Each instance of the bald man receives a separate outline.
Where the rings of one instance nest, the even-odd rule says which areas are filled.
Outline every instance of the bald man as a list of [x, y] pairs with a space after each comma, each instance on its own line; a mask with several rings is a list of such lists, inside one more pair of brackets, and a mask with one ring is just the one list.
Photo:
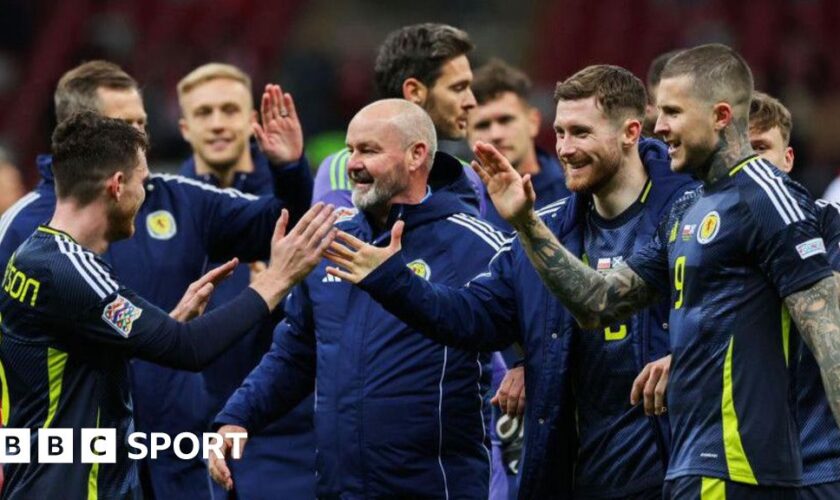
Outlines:
[[[317, 497], [418, 497], [487, 499], [489, 474], [488, 405], [484, 395], [489, 381], [488, 355], [439, 345], [395, 318], [359, 289], [327, 273], [323, 262], [293, 293], [286, 307], [287, 318], [275, 329], [272, 349], [234, 394], [216, 420], [221, 432], [257, 432], [265, 423], [289, 410], [316, 388]], [[347, 209], [337, 224], [350, 240], [376, 245], [389, 245], [392, 228], [404, 233], [401, 250], [409, 269], [427, 281], [460, 286], [485, 269], [492, 256], [506, 243], [503, 235], [479, 219], [474, 192], [459, 160], [437, 151], [435, 126], [421, 107], [403, 99], [383, 99], [363, 108], [351, 121], [346, 138], [355, 209]], [[236, 488], [225, 461], [213, 459], [209, 468], [214, 479], [227, 488]]]

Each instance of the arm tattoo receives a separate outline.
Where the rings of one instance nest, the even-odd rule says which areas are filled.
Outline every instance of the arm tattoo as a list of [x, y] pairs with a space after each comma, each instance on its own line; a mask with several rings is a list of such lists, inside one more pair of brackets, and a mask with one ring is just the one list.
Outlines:
[[562, 246], [554, 235], [535, 213], [529, 221], [517, 229], [520, 240], [531, 262], [547, 287], [575, 317], [580, 325], [585, 328], [592, 328], [613, 323], [650, 304], [656, 299], [656, 292], [650, 287], [631, 269], [625, 265], [604, 276], [587, 266]]
[[828, 401], [831, 407], [838, 425], [840, 425], [840, 306], [838, 306], [838, 291], [836, 277], [828, 277], [815, 284], [808, 289], [798, 292], [787, 297], [785, 302], [803, 338], [815, 357], [819, 365]]

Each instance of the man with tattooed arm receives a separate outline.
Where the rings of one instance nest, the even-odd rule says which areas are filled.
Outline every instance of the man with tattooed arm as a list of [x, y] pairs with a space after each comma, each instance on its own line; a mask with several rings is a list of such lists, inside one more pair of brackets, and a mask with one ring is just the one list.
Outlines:
[[495, 156], [486, 158], [480, 172], [499, 211], [517, 228], [519, 238], [544, 282], [585, 327], [611, 323], [663, 295], [670, 296], [672, 307], [670, 318], [672, 359], [668, 396], [673, 446], [666, 484], [666, 498], [695, 498], [713, 492], [739, 498], [796, 498], [802, 468], [789, 378], [791, 318], [820, 365], [825, 388], [836, 419], [840, 416], [840, 319], [836, 286], [818, 230], [814, 204], [806, 192], [778, 169], [755, 155], [748, 139], [748, 114], [753, 85], [750, 69], [739, 55], [723, 45], [706, 45], [683, 51], [668, 61], [659, 84], [657, 133], [668, 143], [672, 170], [692, 173], [704, 183], [701, 188], [678, 201], [649, 245], [629, 259], [626, 266], [603, 276], [592, 271], [566, 251], [531, 209], [533, 195], [528, 178], [522, 179]]

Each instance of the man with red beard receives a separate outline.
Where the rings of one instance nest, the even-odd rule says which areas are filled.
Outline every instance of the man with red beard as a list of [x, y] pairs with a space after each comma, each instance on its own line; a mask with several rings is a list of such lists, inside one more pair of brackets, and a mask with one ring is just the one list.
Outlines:
[[[498, 351], [517, 341], [524, 345], [527, 402], [524, 453], [521, 467], [520, 498], [661, 498], [667, 458], [667, 432], [660, 418], [646, 417], [640, 406], [630, 406], [626, 399], [635, 376], [644, 364], [665, 354], [668, 345], [667, 301], [662, 300], [623, 321], [593, 329], [581, 329], [571, 315], [542, 283], [518, 239], [508, 243], [490, 263], [489, 270], [459, 289], [431, 285], [405, 272], [400, 240], [395, 233], [388, 248], [354, 245], [346, 252], [334, 243], [327, 257], [342, 268], [329, 271], [344, 280], [358, 284], [397, 317], [439, 342], [464, 348]], [[692, 186], [689, 177], [671, 173], [664, 144], [640, 138], [647, 94], [641, 81], [624, 68], [600, 65], [587, 67], [556, 86], [556, 147], [572, 196], [546, 206], [536, 213], [575, 254], [584, 258], [589, 267], [603, 273], [615, 267], [647, 241], [674, 200]], [[477, 143], [474, 150], [481, 163], [504, 164], [512, 176], [519, 176], [505, 157], [489, 144]]]

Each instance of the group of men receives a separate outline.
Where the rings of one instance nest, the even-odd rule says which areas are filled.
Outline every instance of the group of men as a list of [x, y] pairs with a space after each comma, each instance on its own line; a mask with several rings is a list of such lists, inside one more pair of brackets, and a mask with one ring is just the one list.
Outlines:
[[[327, 158], [312, 180], [294, 100], [275, 85], [266, 85], [256, 114], [248, 76], [233, 66], [213, 63], [192, 70], [178, 85], [182, 134], [194, 151], [178, 175], [148, 174], [144, 109], [138, 83], [118, 67], [103, 61], [88, 62], [66, 73], [55, 90], [57, 125], [50, 155], [38, 158], [43, 182], [0, 218], [0, 263], [5, 270], [0, 297], [2, 420], [7, 427], [116, 427], [119, 445], [115, 464], [18, 464], [6, 465], [3, 497], [210, 498], [232, 490], [241, 498], [663, 498], [836, 498], [840, 493], [840, 368], [838, 291], [832, 269], [840, 269], [840, 208], [814, 200], [785, 174], [793, 167], [790, 114], [776, 99], [754, 92], [750, 69], [739, 55], [723, 45], [706, 45], [668, 54], [650, 97], [639, 79], [620, 66], [591, 65], [556, 85], [556, 157], [534, 147], [540, 114], [528, 101], [530, 82], [520, 71], [494, 59], [473, 74], [467, 57], [474, 46], [464, 31], [435, 23], [399, 28], [380, 47], [374, 75], [380, 99], [361, 109], [348, 124], [346, 148]], [[167, 454], [138, 466], [125, 455], [125, 437], [133, 431], [248, 433], [248, 441], [225, 439], [222, 457], [211, 455], [208, 464]], [[489, 387], [495, 370], [496, 404], [513, 417], [525, 414], [521, 457], [492, 438]], [[468, 138], [476, 156], [471, 165], [438, 150], [438, 141]], [[511, 345], [520, 359], [503, 380], [503, 354], [510, 360]], [[651, 105], [657, 111], [646, 137], [644, 123]]]

